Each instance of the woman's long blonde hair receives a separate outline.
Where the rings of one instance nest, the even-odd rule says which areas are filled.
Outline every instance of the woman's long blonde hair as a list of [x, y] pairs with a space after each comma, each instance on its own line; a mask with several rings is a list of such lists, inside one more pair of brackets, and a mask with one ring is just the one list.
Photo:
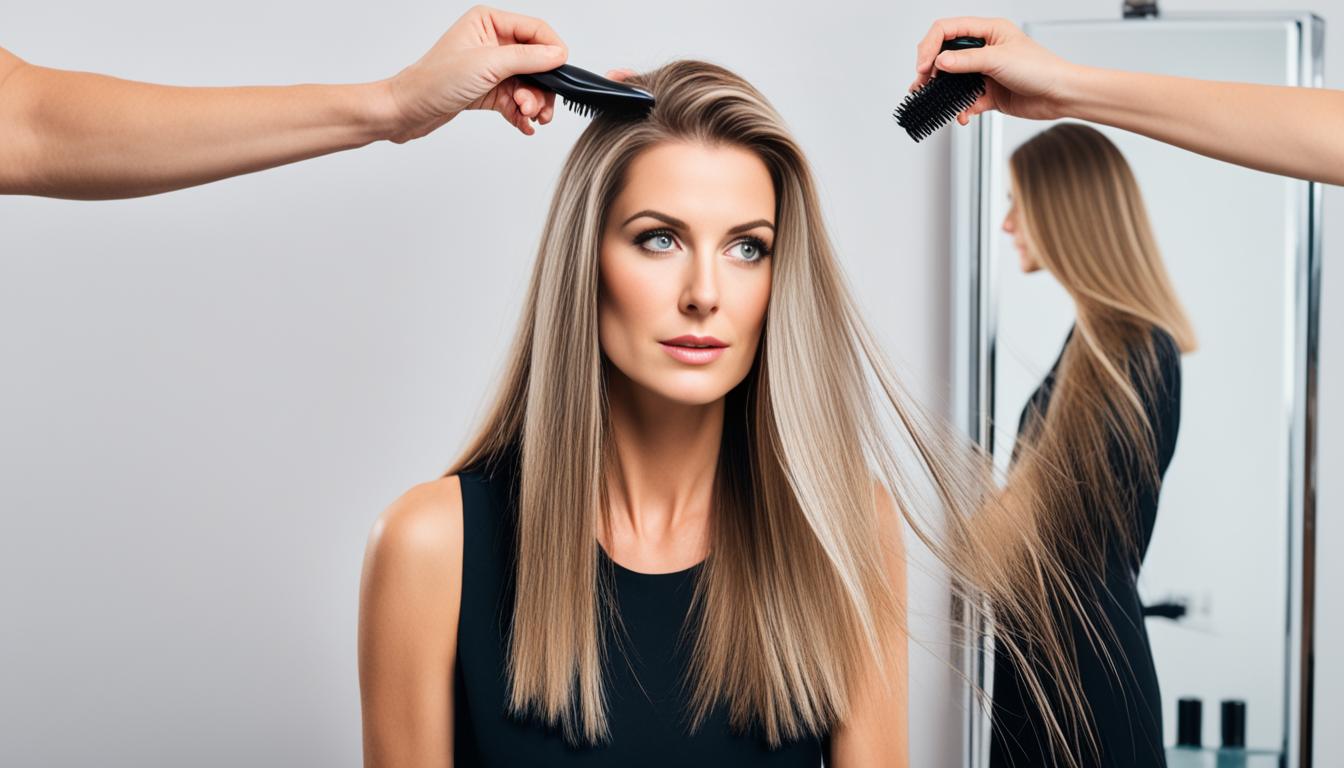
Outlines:
[[[1105, 547], [1119, 543], [1131, 557], [1138, 557], [1133, 508], [1141, 487], [1156, 488], [1160, 482], [1155, 428], [1144, 405], [1162, 398], [1157, 330], [1167, 335], [1180, 353], [1196, 349], [1195, 333], [1175, 293], [1155, 241], [1136, 179], [1119, 149], [1098, 130], [1078, 123], [1061, 123], [1042, 132], [1019, 147], [1009, 159], [1013, 186], [1032, 253], [1069, 293], [1076, 308], [1075, 336], [1062, 353], [1049, 406], [1026, 430], [1023, 448], [1009, 473], [1009, 484], [1034, 487], [1043, 526], [1052, 531], [1052, 537], [1081, 563], [1102, 564]], [[1138, 477], [1115, 473], [1112, 463], [1115, 457], [1139, 468]]]
[[770, 303], [757, 359], [746, 379], [729, 394], [715, 484], [711, 551], [696, 587], [697, 621], [689, 680], [694, 728], [717, 703], [725, 703], [734, 728], [759, 728], [770, 744], [825, 731], [845, 717], [864, 670], [877, 668], [888, 681], [897, 671], [882, 649], [905, 642], [903, 604], [892, 588], [882, 532], [899, 529], [899, 522], [878, 519], [875, 476], [919, 537], [951, 568], [957, 582], [1040, 630], [1047, 646], [1058, 647], [1038, 585], [1056, 570], [1026, 527], [992, 515], [993, 525], [975, 525], [975, 515], [993, 496], [987, 458], [943, 419], [929, 419], [908, 399], [857, 312], [824, 228], [818, 194], [803, 154], [773, 107], [746, 81], [713, 63], [680, 60], [626, 81], [655, 93], [657, 104], [647, 118], [597, 117], [582, 134], [563, 166], [545, 226], [504, 383], [481, 429], [447, 474], [483, 467], [521, 445], [514, 611], [508, 656], [511, 710], [561, 727], [572, 744], [600, 742], [608, 733], [603, 681], [604, 626], [614, 619], [599, 571], [598, 522], [606, 507], [604, 476], [612, 467], [602, 355], [598, 343], [598, 254], [606, 216], [634, 156], [664, 141], [690, 141], [741, 146], [759, 154], [771, 172], [777, 205]]
[[[1154, 239], [1137, 182], [1119, 149], [1096, 128], [1065, 122], [1045, 130], [1020, 146], [1009, 159], [1012, 183], [1030, 253], [1060, 282], [1075, 303], [1076, 329], [1060, 358], [1045, 413], [1029, 412], [1009, 470], [1003, 503], [1029, 519], [1040, 544], [1052, 550], [1048, 559], [1072, 574], [1053, 587], [1067, 670], [1076, 670], [1077, 648], [1088, 643], [1116, 677], [1128, 673], [1128, 660], [1111, 656], [1107, 639], [1115, 631], [1095, 608], [1107, 597], [1098, 591], [1109, 556], [1117, 553], [1136, 570], [1142, 554], [1135, 506], [1145, 489], [1155, 493], [1161, 482], [1155, 405], [1171, 395], [1161, 369], [1197, 346], [1193, 329], [1174, 291]], [[1098, 754], [1088, 707], [1077, 697], [1080, 708], [1068, 711], [1072, 748], [1085, 756]], [[1012, 616], [998, 622], [998, 639], [1021, 631]], [[1114, 460], [1136, 471], [1116, 472]], [[1083, 636], [1074, 636], [1071, 616]]]

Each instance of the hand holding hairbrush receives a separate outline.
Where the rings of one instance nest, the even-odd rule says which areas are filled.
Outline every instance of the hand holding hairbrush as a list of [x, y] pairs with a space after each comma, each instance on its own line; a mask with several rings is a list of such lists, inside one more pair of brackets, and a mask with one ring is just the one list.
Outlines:
[[[917, 142], [930, 135], [976, 101], [985, 91], [984, 77], [979, 73], [957, 73], [937, 72], [935, 77], [906, 97], [893, 113], [898, 124]], [[984, 38], [968, 37], [957, 37], [945, 41], [941, 47], [942, 51], [984, 47]]]

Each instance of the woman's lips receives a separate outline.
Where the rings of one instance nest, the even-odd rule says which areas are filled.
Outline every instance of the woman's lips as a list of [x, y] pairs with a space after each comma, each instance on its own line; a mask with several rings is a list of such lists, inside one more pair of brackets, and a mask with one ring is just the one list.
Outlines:
[[680, 336], [676, 338], [661, 341], [660, 346], [672, 357], [681, 362], [694, 365], [703, 365], [714, 361], [722, 355], [727, 345], [713, 337]]
[[682, 362], [695, 365], [707, 364], [717, 359], [725, 351], [725, 347], [717, 347], [695, 348], [675, 345], [664, 342], [660, 342], [661, 347], [672, 357]]

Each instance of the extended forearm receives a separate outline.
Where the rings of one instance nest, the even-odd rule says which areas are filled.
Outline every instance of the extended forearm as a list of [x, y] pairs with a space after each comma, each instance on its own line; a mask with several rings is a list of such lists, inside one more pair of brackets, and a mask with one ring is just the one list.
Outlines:
[[1064, 108], [1066, 115], [1130, 130], [1214, 158], [1273, 173], [1344, 185], [1344, 92], [1322, 89], [1209, 81], [1084, 67], [1079, 67], [1069, 89]]
[[26, 65], [12, 72], [0, 86], [0, 119], [4, 141], [0, 142], [0, 192], [83, 199], [134, 197], [173, 190], [368, 144], [391, 133], [389, 106], [382, 84], [266, 86], [204, 88], [152, 85], [93, 74]]

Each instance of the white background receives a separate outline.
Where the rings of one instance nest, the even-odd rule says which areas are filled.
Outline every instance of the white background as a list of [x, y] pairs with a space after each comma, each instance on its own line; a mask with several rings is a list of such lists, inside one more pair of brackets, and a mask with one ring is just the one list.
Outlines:
[[[360, 561], [369, 525], [383, 507], [412, 484], [435, 476], [453, 459], [494, 385], [559, 166], [584, 121], [565, 111], [536, 137], [519, 136], [496, 115], [467, 114], [428, 138], [403, 146], [384, 144], [190, 190], [133, 201], [86, 203], [17, 198], [0, 200], [0, 361], [0, 764], [23, 766], [355, 766], [361, 762], [354, 626]], [[940, 406], [948, 395], [949, 143], [945, 132], [916, 146], [889, 118], [912, 77], [913, 45], [936, 15], [993, 14], [1022, 19], [1112, 17], [1120, 2], [1035, 1], [902, 4], [843, 1], [787, 8], [777, 3], [515, 3], [510, 8], [547, 18], [571, 46], [571, 62], [591, 69], [655, 66], [679, 57], [707, 58], [735, 69], [758, 86], [782, 112], [814, 163], [840, 256], [869, 315], [917, 394]], [[24, 3], [2, 0], [3, 45], [34, 63], [174, 84], [206, 85], [365, 81], [390, 75], [425, 51], [466, 6], [424, 2], [102, 2]], [[910, 697], [914, 766], [958, 764], [960, 690], [946, 666], [946, 596], [937, 574], [912, 573], [916, 640]], [[1341, 411], [1328, 396], [1322, 402], [1318, 765], [1340, 761], [1340, 660], [1339, 567], [1329, 553], [1344, 543], [1338, 520]], [[1341, 377], [1340, 313], [1330, 304], [1340, 282], [1326, 264], [1321, 392]], [[1265, 3], [1166, 3], [1169, 11], [1264, 9]], [[1313, 9], [1330, 20], [1344, 0], [1322, 0]], [[1344, 247], [1326, 226], [1326, 262]], [[1333, 188], [1327, 193], [1326, 222], [1340, 205]]]

